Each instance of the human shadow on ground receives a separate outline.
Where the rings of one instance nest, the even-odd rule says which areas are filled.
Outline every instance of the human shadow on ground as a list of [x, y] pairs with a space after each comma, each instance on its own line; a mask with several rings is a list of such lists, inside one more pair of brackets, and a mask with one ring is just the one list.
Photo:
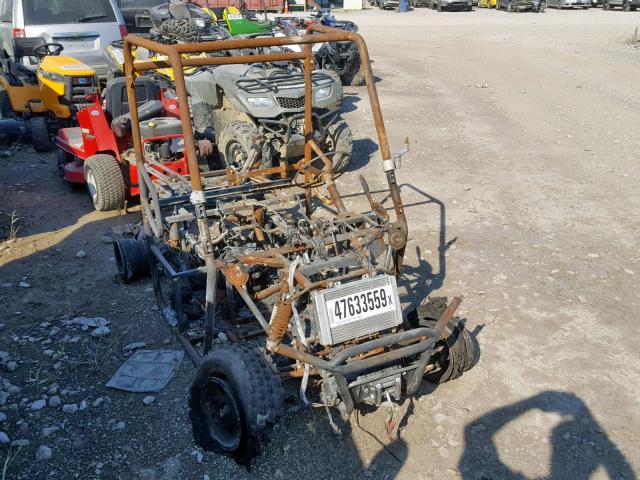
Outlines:
[[509, 461], [509, 454], [498, 450], [495, 438], [502, 428], [530, 411], [537, 410], [549, 413], [557, 413], [563, 417], [563, 421], [554, 428], [549, 441], [552, 451], [547, 480], [589, 480], [597, 469], [604, 469], [612, 480], [637, 478], [628, 461], [617, 447], [608, 437], [604, 429], [596, 420], [585, 403], [574, 394], [560, 391], [546, 391], [527, 399], [493, 410], [465, 426], [465, 451], [459, 463], [459, 469], [465, 480], [497, 480], [508, 479], [523, 480], [527, 478], [522, 472], [515, 471], [503, 462]]

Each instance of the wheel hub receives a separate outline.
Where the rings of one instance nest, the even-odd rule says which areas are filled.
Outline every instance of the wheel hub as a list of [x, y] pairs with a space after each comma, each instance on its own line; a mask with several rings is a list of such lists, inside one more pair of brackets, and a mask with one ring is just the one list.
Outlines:
[[240, 444], [242, 436], [242, 425], [240, 409], [235, 395], [230, 384], [226, 380], [215, 377], [210, 377], [202, 386], [200, 394], [200, 404], [203, 420], [212, 438], [225, 450], [231, 452], [238, 448]]

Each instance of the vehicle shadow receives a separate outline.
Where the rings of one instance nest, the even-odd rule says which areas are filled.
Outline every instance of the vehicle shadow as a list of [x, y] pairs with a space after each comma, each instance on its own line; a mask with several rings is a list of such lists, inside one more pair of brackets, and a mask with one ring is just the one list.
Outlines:
[[368, 164], [371, 158], [379, 149], [377, 143], [368, 138], [361, 139], [353, 140], [353, 148], [352, 159], [348, 171], [350, 173], [354, 172], [359, 170]]
[[341, 110], [342, 113], [348, 113], [357, 110], [357, 103], [361, 101], [360, 95], [345, 93], [343, 96]]
[[[402, 183], [400, 187], [402, 197], [406, 199], [408, 191], [419, 197], [418, 201], [403, 202], [405, 210], [417, 207], [424, 209], [430, 205], [436, 206], [438, 213], [438, 227], [437, 268], [423, 256], [422, 245], [416, 245], [414, 249], [416, 262], [406, 254], [399, 282], [400, 286], [404, 286], [414, 302], [418, 302], [434, 291], [442, 287], [446, 274], [446, 254], [450, 247], [457, 241], [457, 237], [447, 240], [446, 225], [446, 208], [443, 202], [412, 184]], [[381, 194], [386, 195], [380, 201], [386, 210], [393, 212], [393, 206], [388, 190], [382, 189], [369, 192], [374, 196]], [[341, 195], [343, 199], [359, 197], [365, 195], [360, 191]], [[409, 234], [411, 242], [411, 230]]]
[[578, 397], [571, 393], [558, 391], [546, 391], [532, 397], [494, 410], [469, 423], [465, 428], [465, 450], [459, 464], [459, 469], [465, 480], [528, 479], [524, 473], [513, 470], [503, 462], [509, 461], [509, 453], [498, 450], [495, 438], [502, 428], [528, 412], [536, 410], [560, 415], [564, 418], [553, 430], [549, 441], [552, 451], [547, 480], [590, 479], [596, 470], [604, 470], [611, 480], [622, 478], [626, 480], [637, 478], [625, 457], [613, 442], [607, 436], [604, 429], [593, 416], [585, 403]]

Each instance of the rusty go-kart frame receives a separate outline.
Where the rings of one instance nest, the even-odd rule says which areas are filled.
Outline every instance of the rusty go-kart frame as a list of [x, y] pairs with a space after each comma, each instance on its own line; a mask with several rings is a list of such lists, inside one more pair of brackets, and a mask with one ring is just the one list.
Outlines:
[[[159, 307], [197, 368], [190, 399], [190, 412], [195, 438], [202, 447], [235, 457], [242, 464], [252, 461], [283, 411], [282, 378], [301, 378], [300, 399], [309, 406], [306, 391], [310, 376], [320, 388], [320, 398], [333, 426], [329, 407], [336, 407], [345, 418], [362, 402], [376, 405], [416, 393], [424, 376], [438, 382], [453, 378], [472, 365], [470, 335], [453, 319], [460, 297], [431, 314], [433, 305], [426, 304], [408, 317], [403, 317], [396, 283], [403, 261], [408, 229], [395, 171], [396, 163], [390, 151], [365, 42], [360, 35], [314, 24], [305, 36], [231, 40], [165, 46], [130, 34], [124, 44], [125, 70], [136, 161], [139, 177], [145, 241], [150, 254], [154, 289]], [[285, 161], [271, 168], [199, 172], [183, 68], [278, 61], [303, 61], [305, 91], [304, 158], [292, 164]], [[354, 41], [359, 51], [395, 218], [392, 222], [386, 210], [372, 198], [364, 177], [359, 177], [372, 210], [355, 214], [346, 208], [336, 186], [330, 155], [324, 154], [313, 138], [313, 43]], [[189, 175], [158, 171], [162, 167], [150, 158], [140, 131], [135, 82], [138, 72], [169, 67], [173, 69]], [[219, 52], [295, 45], [303, 45], [303, 52], [262, 53], [243, 56], [220, 56]], [[166, 56], [164, 61], [133, 62], [132, 49], [135, 45]], [[246, 163], [253, 166], [258, 149], [251, 153]], [[189, 55], [216, 52], [216, 56]]]

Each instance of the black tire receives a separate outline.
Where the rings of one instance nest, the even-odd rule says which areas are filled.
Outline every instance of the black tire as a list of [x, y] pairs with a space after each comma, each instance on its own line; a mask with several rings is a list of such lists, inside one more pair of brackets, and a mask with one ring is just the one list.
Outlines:
[[204, 359], [198, 368], [191, 387], [189, 402], [190, 417], [195, 440], [203, 449], [232, 457], [240, 464], [249, 465], [256, 456], [260, 454], [263, 444], [268, 442], [272, 429], [283, 414], [283, 391], [277, 371], [270, 357], [251, 344], [227, 344], [211, 351]]
[[350, 84], [352, 86], [364, 86], [366, 83], [365, 76], [363, 70], [363, 69], [361, 62], [358, 69], [351, 79]]
[[347, 123], [341, 119], [329, 126], [325, 131], [325, 136], [323, 144], [327, 153], [336, 152], [330, 156], [333, 162], [333, 172], [336, 174], [346, 171], [351, 162], [353, 149], [353, 141], [351, 129]]
[[52, 146], [50, 139], [47, 120], [44, 116], [36, 116], [35, 117], [31, 117], [29, 121], [31, 133], [31, 138], [32, 144], [36, 152], [46, 152], [51, 150]]
[[[425, 379], [432, 383], [442, 383], [457, 378], [476, 364], [479, 358], [479, 345], [466, 329], [463, 322], [458, 318], [454, 318], [446, 324], [441, 340], [436, 343], [436, 347], [443, 346], [443, 350], [435, 355], [432, 360], [441, 367], [438, 371], [425, 375]], [[427, 299], [420, 304], [416, 310], [409, 315], [409, 321], [412, 326], [419, 326], [434, 328], [439, 317], [446, 308], [446, 298], [439, 298]]]
[[103, 211], [113, 210], [123, 208], [126, 198], [126, 188], [121, 168], [118, 162], [113, 156], [106, 154], [97, 154], [90, 157], [85, 161], [84, 170], [89, 195], [96, 210]]
[[[218, 138], [218, 145], [219, 155], [223, 165], [233, 167], [240, 170], [244, 161], [248, 159], [250, 152], [259, 134], [255, 126], [249, 123], [241, 121], [234, 121], [224, 126]], [[258, 163], [257, 167], [262, 168], [270, 168], [273, 160], [269, 157], [265, 158], [265, 155], [260, 155], [260, 159]]]
[[10, 118], [14, 116], [14, 112], [10, 100], [8, 92], [5, 90], [0, 90], [0, 118]]
[[64, 166], [69, 162], [73, 161], [74, 157], [69, 153], [59, 148], [56, 153], [57, 169], [59, 174], [61, 178], [64, 178]]

